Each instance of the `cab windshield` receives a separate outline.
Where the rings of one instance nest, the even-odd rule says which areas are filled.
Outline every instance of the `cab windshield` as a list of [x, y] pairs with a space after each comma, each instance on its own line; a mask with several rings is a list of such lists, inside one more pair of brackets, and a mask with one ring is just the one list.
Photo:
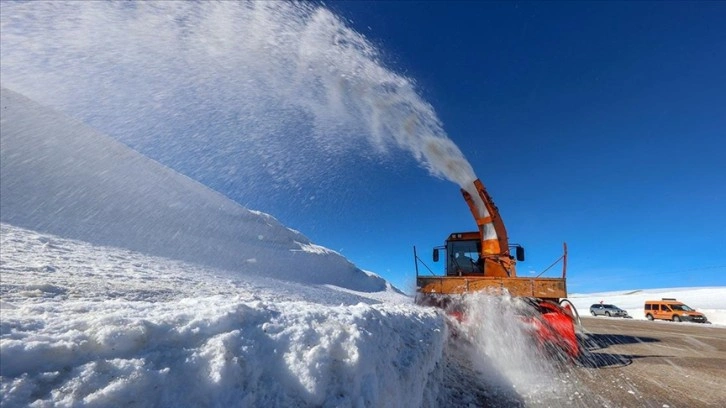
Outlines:
[[479, 261], [479, 242], [476, 240], [471, 240], [467, 241], [450, 241], [447, 246], [447, 275], [462, 275], [476, 273], [482, 273]]

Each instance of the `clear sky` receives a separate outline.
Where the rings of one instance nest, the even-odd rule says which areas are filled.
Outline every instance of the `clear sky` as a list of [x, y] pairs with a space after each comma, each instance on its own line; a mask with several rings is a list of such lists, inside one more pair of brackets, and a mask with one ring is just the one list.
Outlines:
[[[331, 2], [325, 6], [377, 48], [376, 62], [415, 83], [415, 91], [433, 108], [445, 133], [460, 148], [497, 203], [511, 240], [527, 248], [527, 260], [517, 266], [520, 276], [540, 272], [561, 255], [562, 241], [569, 244], [568, 286], [572, 293], [650, 287], [726, 285], [726, 24], [725, 2], [515, 2], [353, 2]], [[326, 73], [352, 72], [369, 57], [366, 48], [349, 35], [336, 36], [336, 22], [321, 14], [287, 10], [289, 3], [262, 3], [274, 11], [252, 13], [241, 3], [28, 3], [2, 2], [2, 85], [65, 111], [160, 162], [198, 180], [251, 209], [263, 211], [409, 292], [414, 286], [413, 245], [430, 267], [430, 251], [452, 232], [476, 229], [457, 184], [433, 177], [408, 153], [390, 147], [387, 154], [371, 147], [374, 136], [354, 137], [361, 123], [345, 109], [378, 107], [357, 103], [382, 89], [357, 89], [358, 82]], [[340, 104], [317, 104], [324, 93]], [[353, 47], [326, 47], [330, 39]], [[394, 77], [374, 70], [374, 79]]]
[[[415, 80], [422, 95], [434, 106], [450, 138], [462, 149], [499, 207], [512, 241], [525, 245], [529, 259], [519, 267], [519, 275], [542, 270], [558, 257], [562, 241], [569, 245], [569, 290], [578, 292], [624, 288], [713, 285], [726, 285], [726, 24], [725, 2], [592, 2], [537, 3], [517, 2], [344, 2], [330, 6], [381, 49], [392, 67]], [[405, 288], [413, 269], [409, 247], [415, 244], [428, 262], [431, 247], [441, 243], [450, 231], [473, 229], [473, 222], [455, 186], [434, 180], [412, 166], [363, 188], [362, 197], [352, 196], [344, 218], [351, 227], [341, 232], [315, 224], [308, 229], [310, 236], [342, 252], [363, 267], [376, 271]], [[303, 229], [318, 219], [298, 224]]]

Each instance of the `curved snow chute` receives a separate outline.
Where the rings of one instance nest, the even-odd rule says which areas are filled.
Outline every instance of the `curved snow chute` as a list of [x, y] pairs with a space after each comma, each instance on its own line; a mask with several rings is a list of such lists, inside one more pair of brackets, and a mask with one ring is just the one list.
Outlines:
[[483, 262], [490, 276], [516, 276], [513, 259], [510, 254], [507, 231], [497, 207], [481, 181], [477, 179], [471, 184], [476, 195], [466, 189], [460, 190], [472, 214], [479, 229], [479, 257]]

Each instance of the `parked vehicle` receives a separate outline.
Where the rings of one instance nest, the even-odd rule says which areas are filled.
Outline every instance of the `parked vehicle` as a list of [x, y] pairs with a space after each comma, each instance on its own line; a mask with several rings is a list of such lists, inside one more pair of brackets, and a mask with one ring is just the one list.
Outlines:
[[706, 316], [674, 298], [663, 298], [660, 300], [650, 300], [645, 302], [644, 309], [645, 317], [649, 320], [659, 319], [666, 320], [670, 320], [675, 322], [686, 321], [702, 323], [708, 323]]
[[610, 304], [593, 304], [590, 308], [590, 313], [594, 316], [598, 316], [600, 315], [610, 317], [619, 317], [628, 318], [630, 317], [626, 311], [614, 305]]

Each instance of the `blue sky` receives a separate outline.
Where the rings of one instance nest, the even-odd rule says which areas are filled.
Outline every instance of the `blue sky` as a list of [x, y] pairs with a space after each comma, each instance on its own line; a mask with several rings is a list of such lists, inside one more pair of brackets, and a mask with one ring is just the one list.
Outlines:
[[[572, 292], [690, 286], [726, 285], [726, 73], [726, 2], [531, 2], [351, 2], [330, 2], [327, 7], [377, 48], [382, 65], [414, 82], [419, 95], [433, 107], [445, 131], [466, 156], [498, 205], [512, 241], [526, 246], [528, 259], [517, 267], [522, 277], [540, 272], [561, 255], [563, 241], [569, 245], [568, 289]], [[406, 152], [393, 148], [387, 154], [371, 148], [365, 138], [352, 137], [331, 112], [333, 134], [323, 135], [309, 124], [309, 111], [289, 110], [280, 94], [305, 104], [291, 89], [317, 95], [315, 86], [287, 88], [287, 64], [300, 56], [296, 41], [266, 49], [264, 40], [281, 31], [276, 18], [308, 18], [304, 11], [275, 12], [250, 22], [245, 6], [233, 2], [156, 4], [3, 2], [2, 68], [3, 85], [65, 111], [160, 162], [198, 180], [251, 209], [263, 211], [409, 292], [414, 289], [413, 245], [430, 267], [430, 251], [452, 232], [476, 229], [457, 184], [433, 177]], [[321, 25], [306, 25], [287, 38], [317, 33], [309, 27], [329, 30], [336, 26], [325, 19]], [[313, 49], [320, 59], [310, 61], [315, 70], [328, 68], [325, 50]], [[323, 39], [303, 44], [313, 47], [328, 43]]]
[[[559, 256], [562, 241], [567, 241], [570, 254], [568, 289], [579, 292], [646, 287], [726, 285], [726, 25], [726, 5], [716, 2], [636, 3], [346, 2], [330, 6], [383, 51], [388, 66], [416, 80], [420, 94], [434, 106], [450, 138], [462, 149], [498, 204], [512, 240], [526, 246], [529, 260], [518, 265], [520, 276], [543, 269]], [[415, 244], [428, 261], [431, 247], [441, 243], [450, 231], [472, 229], [473, 221], [454, 184], [432, 179], [413, 166], [389, 177], [386, 184], [373, 186], [360, 200], [351, 199], [345, 218], [363, 225], [340, 234], [333, 229], [308, 228], [309, 236], [333, 248], [341, 247], [344, 254], [363, 267], [378, 272], [405, 289], [413, 269], [409, 247]]]

